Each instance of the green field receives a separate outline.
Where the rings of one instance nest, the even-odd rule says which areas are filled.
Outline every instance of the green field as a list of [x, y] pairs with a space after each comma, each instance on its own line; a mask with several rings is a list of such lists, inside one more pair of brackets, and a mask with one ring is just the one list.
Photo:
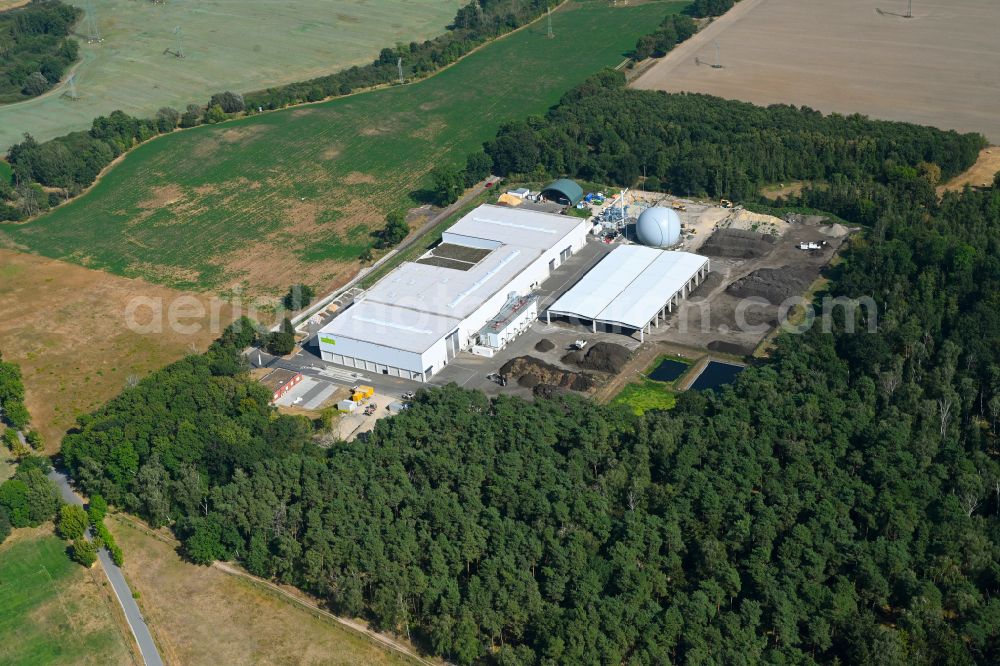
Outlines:
[[[144, 117], [151, 116], [164, 104], [182, 109], [189, 103], [204, 103], [212, 93], [227, 89], [244, 92], [330, 73], [349, 66], [371, 62], [383, 47], [431, 38], [443, 32], [459, 7], [458, 0], [295, 0], [280, 3], [269, 0], [201, 0], [197, 3], [168, 0], [159, 4], [147, 0], [100, 0], [92, 3], [102, 44], [80, 43], [81, 61], [76, 70], [77, 101], [63, 97], [64, 87], [47, 96], [0, 108], [0, 148], [4, 151], [27, 131], [42, 141], [75, 130], [90, 128], [92, 119], [118, 109]], [[180, 44], [183, 60], [163, 52], [178, 45], [173, 30], [180, 25]], [[76, 28], [86, 38], [89, 26], [85, 18]], [[86, 10], [86, 0], [66, 0]]]
[[88, 194], [26, 225], [0, 225], [0, 243], [128, 276], [140, 277], [186, 289], [221, 289], [243, 282], [252, 290], [279, 291], [296, 278], [323, 287], [344, 279], [358, 270], [357, 256], [370, 242], [369, 231], [381, 225], [387, 210], [412, 205], [411, 194], [423, 184], [430, 169], [441, 163], [457, 164], [494, 134], [503, 121], [544, 113], [564, 92], [603, 67], [620, 63], [625, 53], [669, 11], [679, 11], [686, 3], [655, 2], [618, 8], [597, 0], [569, 5], [552, 16], [555, 38], [547, 39], [544, 20], [485, 47], [437, 75], [422, 82], [171, 134], [136, 149]]
[[[634, 413], [640, 416], [647, 411], [657, 409], [665, 410], [673, 408], [676, 402], [676, 394], [675, 387], [688, 373], [690, 369], [690, 362], [686, 359], [671, 354], [658, 356], [654, 361], [641, 375], [639, 381], [628, 384], [622, 390], [613, 400], [611, 404], [623, 404], [629, 406]], [[688, 369], [673, 381], [669, 382], [657, 381], [649, 378], [649, 374], [655, 370], [662, 361], [667, 359], [680, 362], [689, 365]]]
[[131, 663], [121, 635], [115, 626], [109, 609], [87, 571], [68, 558], [65, 542], [51, 535], [28, 534], [0, 547], [0, 663], [24, 666], [32, 664], [114, 664]]

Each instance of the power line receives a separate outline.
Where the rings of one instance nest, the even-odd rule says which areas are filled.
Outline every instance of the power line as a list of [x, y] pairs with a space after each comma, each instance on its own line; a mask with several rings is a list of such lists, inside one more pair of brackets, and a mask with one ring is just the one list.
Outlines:
[[99, 43], [103, 41], [100, 35], [96, 19], [96, 15], [92, 0], [87, 0], [85, 7], [85, 11], [87, 18], [86, 22], [87, 30], [87, 39], [89, 43]]
[[67, 83], [67, 90], [63, 92], [61, 96], [69, 99], [75, 101], [79, 99], [75, 84], [76, 74], [74, 73], [68, 78]]

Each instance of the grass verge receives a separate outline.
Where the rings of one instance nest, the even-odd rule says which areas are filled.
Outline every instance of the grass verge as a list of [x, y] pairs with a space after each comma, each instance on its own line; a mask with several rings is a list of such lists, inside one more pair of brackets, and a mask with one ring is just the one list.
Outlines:
[[50, 525], [36, 530], [17, 530], [0, 549], [0, 663], [22, 666], [60, 664], [132, 664], [131, 659], [123, 637], [115, 625], [111, 610], [103, 597], [96, 576], [68, 559], [65, 542], [52, 535]]
[[[688, 359], [672, 354], [664, 354], [657, 357], [646, 369], [641, 375], [638, 381], [626, 385], [618, 395], [610, 403], [628, 405], [636, 415], [641, 415], [648, 411], [656, 409], [671, 409], [675, 405], [677, 392], [675, 388], [687, 375], [691, 368], [691, 363]], [[678, 377], [671, 381], [666, 382], [650, 379], [649, 375], [665, 360], [675, 361], [688, 366]]]
[[166, 660], [193, 666], [203, 665], [264, 663], [309, 665], [314, 664], [392, 666], [410, 665], [414, 662], [330, 621], [291, 603], [249, 581], [229, 575], [214, 567], [202, 567], [184, 562], [170, 543], [166, 543], [117, 518], [112, 518], [107, 525], [128, 555], [124, 567], [127, 578], [139, 597], [139, 603]]

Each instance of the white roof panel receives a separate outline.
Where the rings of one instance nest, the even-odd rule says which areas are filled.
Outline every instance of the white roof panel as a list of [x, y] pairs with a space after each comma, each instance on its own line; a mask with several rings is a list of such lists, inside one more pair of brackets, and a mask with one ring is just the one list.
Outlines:
[[580, 218], [524, 209], [489, 205], [482, 205], [472, 211], [447, 230], [447, 232], [545, 251], [554, 248], [561, 240], [586, 221]]
[[709, 259], [691, 253], [664, 251], [636, 245], [629, 245], [616, 248], [569, 290], [550, 306], [549, 312], [572, 315], [585, 319], [618, 324], [638, 329], [646, 325], [673, 295], [677, 292], [707, 263]]
[[352, 306], [336, 317], [321, 330], [319, 336], [335, 339], [340, 336], [415, 353], [423, 353], [439, 340], [447, 335], [459, 325], [459, 320], [388, 304], [362, 301]]
[[336, 317], [322, 329], [321, 334], [369, 341], [396, 349], [421, 353], [455, 329], [465, 319], [492, 297], [508, 288], [510, 284], [546, 251], [564, 246], [566, 237], [587, 222], [579, 218], [482, 204], [473, 210], [445, 232], [488, 241], [486, 246], [496, 246], [487, 256], [467, 270], [411, 262], [403, 263], [367, 290], [361, 300]]
[[440, 316], [463, 318], [469, 315], [499, 291], [506, 288], [512, 280], [541, 255], [541, 251], [532, 248], [501, 245], [473, 267], [466, 271], [420, 263], [409, 262], [403, 264], [369, 289], [364, 296], [365, 301], [382, 303], [432, 313]]

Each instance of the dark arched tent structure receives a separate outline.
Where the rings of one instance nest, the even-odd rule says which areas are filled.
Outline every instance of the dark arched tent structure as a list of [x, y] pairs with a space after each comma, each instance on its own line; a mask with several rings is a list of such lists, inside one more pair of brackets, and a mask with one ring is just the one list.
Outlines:
[[577, 183], [569, 179], [559, 179], [548, 185], [541, 191], [541, 195], [546, 199], [556, 202], [563, 205], [576, 205], [583, 197], [583, 190]]

